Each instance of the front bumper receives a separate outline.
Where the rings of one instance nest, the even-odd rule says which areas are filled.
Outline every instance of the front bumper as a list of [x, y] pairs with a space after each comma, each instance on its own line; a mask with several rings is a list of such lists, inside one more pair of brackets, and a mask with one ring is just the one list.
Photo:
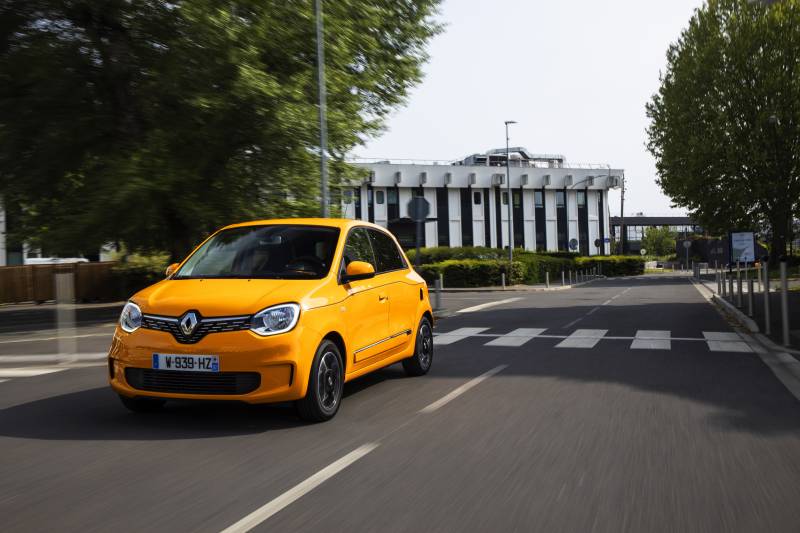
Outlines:
[[[195, 344], [180, 344], [170, 333], [140, 328], [132, 333], [127, 333], [117, 327], [109, 353], [109, 377], [112, 388], [120, 394], [130, 397], [151, 397], [180, 399], [231, 400], [253, 403], [281, 402], [299, 399], [305, 396], [310, 368], [316, 347], [320, 340], [317, 333], [299, 324], [292, 331], [274, 336], [262, 337], [248, 330], [216, 333], [210, 334]], [[208, 393], [200, 386], [184, 387], [185, 392], [165, 392], [163, 386], [155, 386], [153, 381], [139, 379], [145, 371], [126, 372], [126, 369], [152, 369], [152, 353], [199, 355], [218, 355], [220, 364], [220, 373], [207, 373], [209, 378], [215, 375], [220, 378], [245, 376], [257, 373], [260, 378], [256, 387], [250, 392], [236, 394], [236, 390], [249, 390], [253, 387], [242, 389], [226, 389], [224, 394]], [[184, 383], [192, 383], [192, 373], [187, 372], [180, 376]], [[211, 391], [221, 389], [207, 388]], [[205, 378], [198, 375], [198, 380]]]

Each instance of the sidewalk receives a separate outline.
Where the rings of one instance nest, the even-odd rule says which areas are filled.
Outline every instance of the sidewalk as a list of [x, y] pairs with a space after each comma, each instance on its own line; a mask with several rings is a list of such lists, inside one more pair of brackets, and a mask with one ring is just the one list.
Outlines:
[[[700, 283], [713, 293], [715, 298], [721, 301], [725, 301], [723, 305], [737, 316], [741, 322], [748, 324], [749, 329], [766, 335], [765, 309], [763, 288], [759, 291], [758, 282], [754, 282], [753, 303], [753, 315], [749, 316], [748, 288], [747, 284], [743, 279], [742, 288], [741, 306], [737, 294], [732, 295], [726, 287], [727, 296], [723, 298], [717, 291], [717, 284], [713, 274], [709, 275], [703, 274]], [[783, 337], [781, 307], [781, 295], [779, 283], [771, 280], [769, 298], [770, 318], [769, 322], [770, 330], [769, 339], [777, 345], [782, 347]], [[791, 290], [794, 287], [800, 286], [800, 280], [790, 280], [788, 297], [790, 341], [789, 349], [795, 351], [800, 349], [800, 292]], [[738, 285], [734, 278], [734, 291], [738, 291]]]

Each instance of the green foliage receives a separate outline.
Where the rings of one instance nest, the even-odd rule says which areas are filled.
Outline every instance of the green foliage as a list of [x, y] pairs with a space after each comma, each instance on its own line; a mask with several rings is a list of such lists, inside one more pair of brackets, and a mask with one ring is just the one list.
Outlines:
[[[430, 284], [440, 273], [444, 274], [445, 285], [449, 287], [474, 287], [499, 285], [499, 273], [507, 271], [507, 250], [479, 247], [455, 247], [421, 248], [422, 265], [420, 271]], [[545, 282], [547, 272], [553, 284], [560, 283], [561, 273], [571, 270], [587, 269], [597, 265], [601, 266], [603, 274], [616, 276], [637, 275], [644, 273], [644, 261], [641, 257], [629, 256], [602, 256], [580, 257], [575, 254], [554, 253], [550, 254], [518, 250], [514, 252], [513, 283], [537, 284]], [[409, 259], [413, 262], [414, 250], [409, 253]]]
[[645, 262], [643, 258], [632, 256], [594, 256], [590, 257], [581, 257], [575, 260], [577, 268], [582, 269], [592, 268], [598, 265], [603, 276], [632, 276], [644, 274], [645, 268]]
[[[174, 260], [182, 258], [203, 236], [226, 223], [265, 217], [318, 214], [318, 125], [313, 2], [277, 0], [148, 0], [0, 0], [0, 196], [22, 210], [15, 230], [26, 239], [49, 250], [94, 251], [107, 241], [124, 242], [133, 250], [169, 250]], [[405, 100], [410, 88], [421, 80], [427, 42], [440, 28], [432, 19], [440, 0], [394, 0], [390, 2], [339, 0], [325, 3], [325, 42], [332, 205], [338, 205], [338, 184], [358, 173], [343, 162], [346, 153], [382, 129], [386, 115]]]
[[169, 263], [169, 255], [165, 253], [150, 255], [144, 255], [134, 254], [121, 257], [112, 269], [113, 277], [120, 292], [121, 298], [126, 298], [138, 291], [165, 278], [165, 270]]
[[650, 120], [648, 149], [656, 158], [660, 186], [676, 205], [690, 209], [694, 217], [709, 231], [723, 233], [735, 227], [765, 228], [772, 236], [771, 255], [775, 258], [784, 251], [791, 215], [800, 213], [800, 125], [800, 77], [797, 73], [797, 63], [800, 56], [800, 0], [784, 0], [767, 7], [763, 3], [744, 0], [711, 0], [697, 10], [678, 40], [667, 52], [667, 69], [661, 78], [661, 86], [646, 108]]
[[474, 287], [501, 286], [501, 274], [506, 273], [506, 284], [517, 284], [522, 282], [525, 276], [525, 265], [517, 261], [512, 262], [510, 272], [508, 261], [485, 259], [452, 259], [436, 263], [423, 265], [419, 269], [420, 275], [432, 286], [440, 274], [444, 276], [446, 287]]
[[676, 235], [667, 227], [651, 227], [646, 229], [641, 245], [647, 251], [649, 255], [664, 256], [675, 252], [676, 248]]

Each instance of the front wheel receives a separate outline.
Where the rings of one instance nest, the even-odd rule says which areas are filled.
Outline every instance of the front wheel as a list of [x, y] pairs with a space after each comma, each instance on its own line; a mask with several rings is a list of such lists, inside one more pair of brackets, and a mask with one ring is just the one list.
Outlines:
[[433, 356], [433, 340], [432, 327], [430, 321], [427, 317], [423, 317], [419, 324], [416, 338], [414, 354], [409, 358], [403, 360], [402, 365], [407, 375], [412, 376], [421, 376], [427, 374], [432, 366]]
[[304, 420], [311, 422], [322, 422], [331, 419], [337, 412], [341, 401], [343, 390], [344, 374], [341, 354], [336, 344], [329, 340], [324, 340], [318, 348], [312, 364], [306, 396], [302, 399], [297, 401], [296, 405], [299, 416]]

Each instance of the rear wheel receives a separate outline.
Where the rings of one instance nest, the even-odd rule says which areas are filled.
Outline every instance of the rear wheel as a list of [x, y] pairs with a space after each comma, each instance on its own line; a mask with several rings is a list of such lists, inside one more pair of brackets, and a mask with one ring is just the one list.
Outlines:
[[433, 340], [432, 327], [430, 321], [427, 317], [423, 317], [420, 322], [417, 332], [415, 346], [415, 351], [412, 357], [403, 360], [402, 365], [407, 375], [412, 376], [421, 376], [427, 374], [432, 365], [433, 357]]
[[120, 399], [123, 405], [131, 411], [138, 413], [149, 413], [159, 411], [165, 404], [167, 400], [155, 398], [146, 398], [142, 397], [132, 398], [120, 395]]
[[344, 373], [341, 354], [336, 344], [329, 340], [324, 340], [318, 348], [313, 361], [306, 396], [296, 403], [298, 414], [304, 420], [312, 422], [322, 422], [330, 419], [337, 413], [341, 400], [343, 391]]

